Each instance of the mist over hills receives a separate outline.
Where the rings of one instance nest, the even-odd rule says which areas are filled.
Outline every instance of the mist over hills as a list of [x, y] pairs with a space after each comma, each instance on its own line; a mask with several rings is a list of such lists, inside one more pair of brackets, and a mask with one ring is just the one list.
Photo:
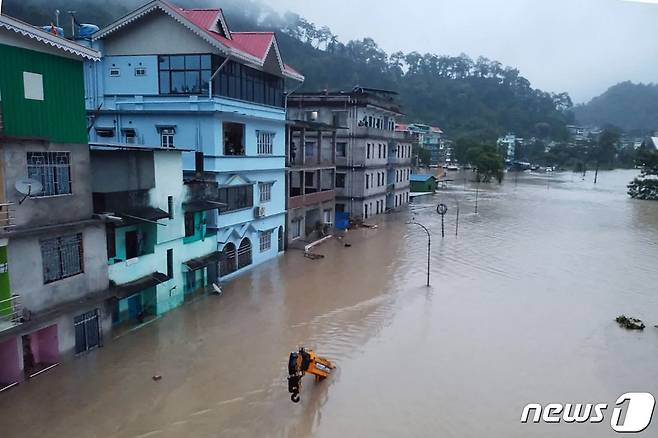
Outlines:
[[[175, 4], [182, 7], [222, 7], [232, 30], [271, 30], [276, 32], [280, 48], [286, 61], [306, 75], [305, 90], [331, 89], [350, 89], [356, 85], [396, 90], [408, 120], [441, 126], [449, 136], [476, 135], [490, 139], [514, 131], [517, 135], [547, 137], [562, 139], [567, 137], [566, 124], [573, 122], [572, 103], [567, 93], [549, 93], [533, 88], [528, 80], [516, 69], [485, 58], [472, 59], [466, 55], [450, 56], [417, 52], [388, 54], [371, 39], [343, 42], [326, 26], [314, 24], [294, 13], [281, 14], [264, 4], [254, 0], [174, 0]], [[53, 21], [55, 8], [61, 11], [60, 24], [68, 34], [70, 29], [67, 11], [75, 10], [78, 21], [103, 26], [126, 14], [144, 2], [121, 0], [111, 2], [96, 0], [5, 0], [3, 6], [4, 13], [36, 25], [46, 25]]]

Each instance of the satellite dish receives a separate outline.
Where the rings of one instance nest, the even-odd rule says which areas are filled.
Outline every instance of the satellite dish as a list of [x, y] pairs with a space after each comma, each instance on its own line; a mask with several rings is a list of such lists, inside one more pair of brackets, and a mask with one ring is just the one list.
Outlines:
[[29, 196], [34, 196], [40, 194], [43, 190], [43, 186], [41, 182], [37, 180], [33, 179], [22, 179], [15, 182], [15, 188], [20, 194], [26, 195], [19, 201], [19, 205], [23, 203]]

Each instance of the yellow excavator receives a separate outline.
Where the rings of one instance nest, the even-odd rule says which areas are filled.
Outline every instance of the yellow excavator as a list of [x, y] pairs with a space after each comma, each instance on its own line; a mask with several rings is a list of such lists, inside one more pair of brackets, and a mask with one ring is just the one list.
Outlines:
[[317, 356], [312, 350], [308, 350], [302, 347], [296, 352], [292, 352], [289, 357], [288, 372], [289, 370], [288, 383], [288, 389], [291, 394], [291, 399], [295, 404], [300, 401], [301, 380], [306, 373], [314, 375], [316, 382], [323, 380], [328, 377], [332, 370], [336, 368], [328, 359]]

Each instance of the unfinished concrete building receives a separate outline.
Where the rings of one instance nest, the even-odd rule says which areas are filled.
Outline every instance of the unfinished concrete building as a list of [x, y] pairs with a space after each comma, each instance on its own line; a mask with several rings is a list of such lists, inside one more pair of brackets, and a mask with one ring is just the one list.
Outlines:
[[395, 100], [396, 92], [368, 88], [356, 87], [351, 91], [300, 93], [289, 96], [288, 118], [307, 122], [327, 124], [338, 128], [335, 147], [336, 167], [335, 187], [337, 212], [348, 212], [352, 217], [365, 219], [407, 204], [409, 197], [409, 177], [411, 173], [411, 142], [406, 133], [395, 131], [396, 119], [403, 115]]
[[302, 246], [328, 235], [332, 232], [334, 222], [335, 208], [336, 139], [337, 129], [332, 125], [315, 122], [298, 120], [289, 120], [287, 124], [286, 139], [287, 197], [286, 201], [287, 219], [287, 244]]

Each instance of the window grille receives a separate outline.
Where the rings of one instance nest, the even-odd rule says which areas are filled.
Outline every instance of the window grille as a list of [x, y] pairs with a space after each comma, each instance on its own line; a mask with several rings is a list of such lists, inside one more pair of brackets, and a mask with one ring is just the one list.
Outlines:
[[70, 152], [27, 152], [27, 168], [28, 178], [34, 179], [42, 183], [43, 189], [41, 193], [34, 196], [53, 196], [71, 193], [71, 180], [70, 157]]
[[48, 239], [41, 241], [41, 249], [44, 279], [44, 283], [49, 283], [79, 274], [83, 272], [83, 257], [82, 234], [78, 234]]
[[273, 184], [271, 183], [261, 183], [259, 184], [260, 194], [260, 202], [269, 202], [271, 199], [271, 191]]
[[273, 141], [275, 134], [274, 132], [262, 131], [257, 131], [257, 153], [260, 155], [273, 155]]
[[261, 231], [260, 234], [260, 251], [263, 252], [267, 251], [271, 249], [271, 241], [272, 231], [270, 230], [268, 231]]

